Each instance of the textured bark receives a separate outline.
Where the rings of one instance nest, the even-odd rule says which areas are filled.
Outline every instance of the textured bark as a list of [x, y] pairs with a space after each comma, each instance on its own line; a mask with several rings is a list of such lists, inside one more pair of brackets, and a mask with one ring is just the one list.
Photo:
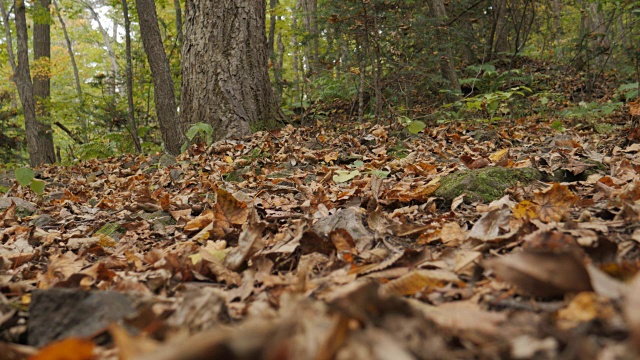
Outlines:
[[25, 120], [26, 136], [31, 165], [34, 166], [44, 163], [51, 163], [55, 162], [55, 155], [53, 145], [51, 126], [38, 121], [36, 115], [36, 107], [34, 95], [34, 87], [31, 79], [28, 55], [28, 37], [24, 1], [20, 0], [14, 1], [15, 9], [15, 18], [17, 34], [17, 40], [18, 52], [17, 50], [18, 61], [15, 73], [13, 79], [17, 86], [19, 95], [22, 103]]
[[128, 106], [129, 130], [135, 147], [137, 152], [141, 152], [142, 150], [139, 138], [138, 139], [137, 128], [135, 117], [133, 98], [133, 75], [132, 64], [131, 45], [130, 22], [128, 11], [127, 0], [122, 0], [123, 11], [125, 27], [126, 55], [126, 62], [127, 64], [126, 73], [127, 100]]
[[182, 93], [181, 122], [184, 130], [191, 125], [200, 122], [209, 123], [214, 129], [216, 139], [250, 134], [250, 126], [254, 124], [268, 125], [283, 120], [283, 115], [276, 103], [269, 79], [267, 45], [265, 30], [266, 4], [265, 0], [232, 0], [202, 1], [188, 0], [185, 7], [184, 40], [182, 55]]
[[154, 87], [154, 97], [156, 109], [156, 113], [165, 147], [168, 152], [175, 155], [179, 154], [181, 145], [183, 141], [180, 131], [179, 122], [175, 100], [173, 80], [172, 80], [169, 62], [165, 53], [157, 20], [157, 15], [155, 5], [153, 0], [137, 0], [136, 3], [139, 19], [141, 35], [144, 47], [150, 66]]
[[51, 50], [50, 25], [49, 0], [38, 0], [35, 7], [33, 39], [34, 57], [35, 62], [33, 80], [33, 89], [36, 102], [36, 113], [39, 118], [43, 119], [47, 119], [50, 114], [48, 104], [50, 97], [50, 62]]
[[[444, 78], [450, 81], [452, 91], [461, 92], [460, 86], [453, 61], [453, 54], [450, 46], [446, 46], [443, 55], [440, 60], [441, 71]], [[446, 44], [450, 43], [448, 36], [447, 15], [445, 5], [443, 0], [428, 0], [429, 7], [431, 11], [432, 16], [436, 18], [440, 26], [444, 29], [441, 35], [442, 36], [441, 43]]]

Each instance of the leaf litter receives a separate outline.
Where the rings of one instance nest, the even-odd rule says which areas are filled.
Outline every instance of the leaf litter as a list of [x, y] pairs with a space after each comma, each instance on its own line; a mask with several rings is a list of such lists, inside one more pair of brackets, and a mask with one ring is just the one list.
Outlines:
[[[158, 156], [126, 156], [37, 169], [36, 177], [47, 182], [43, 196], [15, 184], [0, 201], [0, 330], [0, 351], [9, 358], [58, 359], [264, 359], [621, 358], [636, 358], [640, 349], [639, 281], [640, 231], [640, 149], [617, 133], [595, 137], [586, 132], [568, 131], [560, 134], [534, 119], [522, 119], [515, 124], [491, 126], [498, 137], [477, 141], [472, 135], [487, 130], [472, 124], [451, 124], [426, 128], [416, 136], [382, 124], [335, 124], [261, 132], [242, 140], [226, 140], [207, 147], [198, 143], [165, 167]], [[507, 179], [512, 185], [493, 201], [484, 201], [470, 188], [451, 198], [438, 196], [438, 188], [462, 171], [482, 171], [489, 168], [534, 169], [542, 180]]]

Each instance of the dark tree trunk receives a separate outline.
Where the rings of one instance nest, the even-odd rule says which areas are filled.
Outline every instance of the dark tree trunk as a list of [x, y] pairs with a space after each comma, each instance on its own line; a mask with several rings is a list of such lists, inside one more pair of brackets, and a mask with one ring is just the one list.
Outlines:
[[214, 129], [216, 139], [248, 135], [252, 127], [269, 127], [281, 122], [285, 118], [277, 105], [270, 83], [268, 73], [268, 54], [265, 30], [266, 0], [232, 0], [200, 1], [188, 0], [185, 7], [184, 40], [182, 55], [182, 90], [181, 123], [186, 128], [195, 123], [202, 122], [209, 123]]
[[151, 69], [154, 86], [154, 96], [157, 115], [163, 140], [167, 151], [174, 155], [179, 154], [182, 142], [183, 142], [180, 130], [174, 93], [174, 87], [169, 64], [166, 54], [163, 47], [160, 31], [158, 26], [156, 8], [153, 0], [137, 0], [136, 3], [139, 19], [141, 35], [143, 43]]
[[[461, 89], [455, 69], [453, 54], [450, 46], [445, 45], [444, 54], [440, 59], [441, 72], [444, 78], [448, 80], [453, 91], [460, 93]], [[444, 0], [429, 0], [428, 3], [432, 16], [436, 18], [441, 30], [441, 37], [440, 42], [443, 44], [450, 44], [449, 34], [447, 22], [447, 18], [448, 18], [445, 5]]]
[[[44, 163], [51, 163], [55, 162], [55, 156], [51, 126], [38, 121], [36, 114], [36, 103], [34, 95], [34, 86], [31, 79], [28, 55], [28, 37], [24, 1], [20, 0], [15, 0], [15, 16], [17, 35], [17, 42], [18, 50], [17, 52], [18, 62], [13, 79], [17, 86], [19, 95], [22, 103], [24, 113], [27, 143], [30, 156], [30, 164], [34, 166]], [[40, 45], [40, 48], [34, 51], [36, 59], [43, 54], [42, 44], [34, 44], [36, 48]], [[36, 37], [35, 32], [43, 30], [40, 24], [36, 24], [34, 28], [34, 37]], [[43, 34], [38, 34], [38, 41], [43, 40], [39, 37]]]
[[135, 119], [135, 112], [133, 100], [133, 75], [132, 64], [131, 45], [130, 22], [128, 11], [127, 0], [122, 0], [125, 30], [126, 52], [126, 61], [127, 65], [126, 72], [126, 80], [128, 107], [129, 129], [136, 151], [140, 153], [142, 150], [139, 138], [137, 132], [137, 127]]

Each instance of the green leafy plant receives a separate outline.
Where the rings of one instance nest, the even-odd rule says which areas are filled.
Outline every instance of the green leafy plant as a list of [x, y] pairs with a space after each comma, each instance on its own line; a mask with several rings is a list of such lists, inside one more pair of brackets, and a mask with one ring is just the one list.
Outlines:
[[14, 170], [14, 175], [20, 186], [24, 187], [29, 186], [29, 188], [37, 194], [42, 195], [44, 191], [45, 186], [45, 182], [41, 180], [35, 179], [35, 174], [33, 170], [27, 167], [22, 167]]
[[638, 97], [638, 84], [637, 82], [635, 83], [630, 83], [622, 85], [617, 90], [618, 94], [624, 96], [626, 102], [627, 101], [632, 100]]
[[503, 91], [497, 91], [481, 94], [468, 98], [463, 99], [447, 106], [462, 106], [462, 109], [471, 112], [479, 112], [486, 116], [489, 121], [497, 120], [511, 113], [510, 104], [518, 96], [525, 97], [525, 92], [531, 92], [531, 89], [522, 86]]
[[399, 116], [398, 121], [406, 130], [412, 134], [416, 135], [422, 131], [426, 128], [426, 124], [424, 122], [417, 120], [413, 120], [405, 116]]
[[471, 65], [466, 68], [466, 73], [475, 75], [472, 77], [464, 78], [459, 80], [460, 85], [470, 85], [479, 92], [488, 93], [496, 92], [508, 83], [520, 83], [529, 84], [532, 79], [528, 76], [524, 76], [519, 69], [508, 70], [501, 73], [497, 71], [494, 65], [490, 64], [481, 64], [479, 65]]
[[191, 126], [187, 131], [185, 135], [187, 139], [181, 148], [181, 152], [183, 152], [191, 145], [199, 140], [207, 142], [206, 143], [208, 147], [213, 141], [213, 129], [211, 125], [204, 123], [200, 122]]

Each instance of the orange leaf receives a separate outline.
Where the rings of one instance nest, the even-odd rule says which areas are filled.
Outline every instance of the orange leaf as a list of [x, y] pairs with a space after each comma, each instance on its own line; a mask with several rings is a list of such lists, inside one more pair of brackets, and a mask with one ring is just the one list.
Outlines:
[[79, 338], [70, 338], [50, 344], [42, 349], [35, 355], [31, 356], [28, 360], [89, 360], [94, 358], [93, 353], [94, 343], [88, 340]]

